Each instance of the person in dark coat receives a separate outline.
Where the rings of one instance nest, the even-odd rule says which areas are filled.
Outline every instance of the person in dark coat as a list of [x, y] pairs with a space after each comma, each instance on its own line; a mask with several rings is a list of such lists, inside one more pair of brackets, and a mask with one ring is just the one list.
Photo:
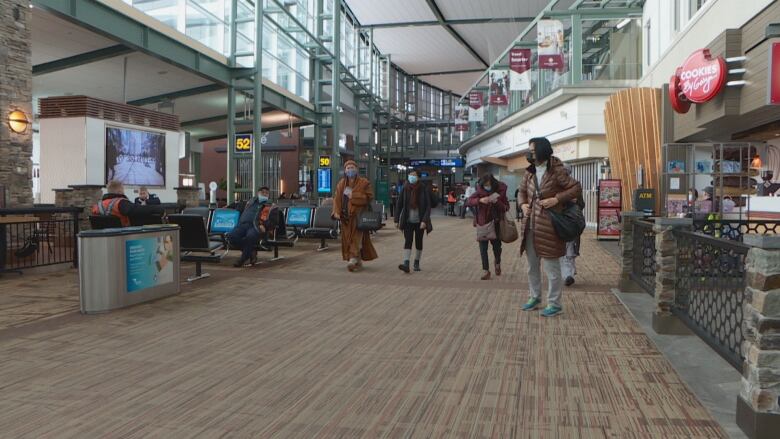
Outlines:
[[527, 169], [522, 181], [519, 196], [523, 217], [521, 229], [521, 255], [527, 252], [530, 298], [522, 309], [526, 311], [536, 310], [541, 303], [541, 275], [540, 266], [544, 264], [544, 270], [548, 280], [548, 303], [541, 315], [547, 317], [554, 316], [562, 312], [561, 298], [563, 285], [561, 271], [560, 258], [566, 255], [566, 244], [557, 234], [548, 211], [554, 209], [559, 212], [566, 204], [579, 198], [582, 192], [580, 183], [573, 179], [566, 171], [561, 161], [553, 155], [552, 146], [547, 138], [534, 138], [529, 141], [529, 160], [531, 164]]
[[270, 226], [271, 219], [270, 214], [273, 207], [269, 200], [271, 190], [267, 187], [262, 187], [258, 189], [257, 195], [247, 202], [240, 216], [238, 224], [233, 230], [228, 233], [226, 237], [231, 246], [241, 249], [242, 253], [240, 259], [233, 265], [236, 267], [243, 267], [248, 262], [253, 266], [257, 261], [256, 245], [265, 238], [271, 227]]
[[163, 211], [162, 207], [158, 205], [138, 205], [130, 201], [124, 194], [124, 185], [119, 181], [113, 180], [108, 182], [106, 190], [108, 191], [92, 209], [92, 214], [102, 216], [114, 216], [120, 219], [120, 222], [124, 228], [130, 226], [132, 221], [146, 216], [157, 215], [162, 215]]
[[410, 264], [411, 252], [413, 241], [416, 249], [413, 266], [414, 271], [420, 271], [420, 261], [423, 249], [423, 240], [424, 232], [430, 233], [432, 229], [431, 218], [431, 202], [430, 195], [425, 185], [419, 181], [419, 173], [415, 169], [408, 173], [408, 181], [402, 190], [396, 206], [394, 220], [397, 228], [403, 231], [405, 239], [403, 261], [398, 268], [406, 273], [410, 273]]
[[151, 194], [146, 186], [141, 186], [139, 189], [139, 196], [135, 198], [134, 203], [138, 205], [160, 205], [161, 203], [160, 199], [154, 194]]
[[[480, 178], [475, 191], [467, 200], [467, 205], [475, 210], [474, 227], [482, 226], [502, 218], [509, 209], [509, 202], [507, 198], [507, 185], [499, 181], [491, 174], [487, 174]], [[488, 254], [488, 242], [492, 246], [493, 250], [496, 276], [501, 276], [501, 264], [502, 244], [497, 232], [496, 239], [488, 241], [479, 241], [479, 246], [482, 264], [483, 274], [480, 280], [489, 280], [491, 276]]]

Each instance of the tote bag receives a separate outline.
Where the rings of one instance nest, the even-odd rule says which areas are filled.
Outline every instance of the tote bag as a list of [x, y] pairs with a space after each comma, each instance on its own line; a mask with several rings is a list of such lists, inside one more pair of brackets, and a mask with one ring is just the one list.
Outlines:
[[378, 231], [381, 227], [382, 221], [382, 217], [381, 212], [375, 212], [369, 202], [368, 208], [364, 210], [357, 215], [357, 220], [356, 229], [363, 231]]

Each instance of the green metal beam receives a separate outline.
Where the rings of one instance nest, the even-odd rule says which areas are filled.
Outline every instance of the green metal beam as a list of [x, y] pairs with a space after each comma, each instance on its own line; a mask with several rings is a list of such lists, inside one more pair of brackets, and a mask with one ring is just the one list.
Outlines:
[[580, 15], [571, 15], [571, 35], [570, 39], [571, 43], [571, 50], [572, 58], [571, 73], [572, 83], [577, 84], [581, 82], [582, 76], [582, 56], [583, 42], [582, 21]]
[[[444, 20], [444, 25], [460, 25], [481, 24], [527, 22], [533, 20], [533, 17], [502, 17], [498, 18], [487, 18], [465, 19]], [[418, 21], [414, 22], [384, 23], [362, 26], [364, 28], [382, 29], [387, 28], [412, 27], [417, 27], [441, 25], [442, 23], [438, 21]]]
[[33, 76], [38, 76], [72, 68], [87, 64], [104, 60], [131, 53], [135, 50], [121, 44], [116, 45], [72, 56], [40, 64], [33, 66]]
[[426, 0], [427, 4], [437, 19], [440, 25], [442, 25], [448, 33], [466, 49], [474, 58], [487, 67], [490, 65], [460, 34], [456, 32], [454, 28], [446, 23], [446, 20], [438, 6], [435, 2], [435, 0]]
[[[184, 43], [133, 19], [99, 2], [91, 0], [31, 0], [33, 6], [52, 13], [65, 20], [119, 42], [125, 46], [227, 87], [231, 84], [232, 79], [246, 76], [254, 73], [254, 69], [232, 68], [220, 61], [211, 57]], [[265, 88], [264, 101], [282, 110], [309, 121], [314, 122], [318, 120], [314, 111], [272, 88]]]
[[139, 99], [127, 102], [130, 105], [141, 106], [179, 98], [194, 96], [225, 89], [225, 87], [219, 84], [211, 84], [209, 85], [182, 90]]
[[417, 73], [412, 76], [430, 76], [449, 75], [453, 74], [472, 73], [482, 72], [485, 69], [479, 68], [481, 69], [466, 69], [462, 70], [442, 71], [435, 72]]

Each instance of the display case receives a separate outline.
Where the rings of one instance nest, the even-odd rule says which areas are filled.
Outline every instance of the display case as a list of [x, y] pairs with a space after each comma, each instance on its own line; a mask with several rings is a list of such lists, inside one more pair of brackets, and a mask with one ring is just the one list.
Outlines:
[[662, 215], [668, 217], [707, 217], [714, 213], [723, 218], [742, 220], [748, 217], [751, 198], [756, 195], [760, 176], [760, 160], [757, 155], [760, 145], [749, 143], [690, 143], [686, 144], [664, 144], [662, 150], [661, 173]]

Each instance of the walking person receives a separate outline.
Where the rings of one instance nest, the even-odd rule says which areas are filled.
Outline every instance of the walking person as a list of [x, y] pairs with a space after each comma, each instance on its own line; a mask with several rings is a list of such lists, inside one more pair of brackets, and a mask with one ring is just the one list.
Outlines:
[[432, 232], [432, 226], [430, 218], [431, 212], [431, 202], [430, 195], [425, 185], [419, 181], [419, 174], [417, 170], [412, 170], [408, 173], [407, 182], [404, 186], [399, 198], [394, 219], [397, 228], [403, 231], [405, 239], [403, 257], [403, 261], [398, 268], [406, 273], [410, 273], [410, 261], [413, 241], [415, 245], [415, 252], [413, 266], [415, 272], [421, 271], [420, 262], [423, 249], [423, 234]]
[[566, 255], [566, 243], [557, 235], [548, 210], [560, 208], [581, 196], [581, 185], [566, 172], [561, 161], [552, 155], [553, 151], [549, 140], [545, 138], [534, 138], [529, 141], [529, 160], [531, 164], [527, 169], [522, 181], [519, 196], [523, 213], [521, 243], [521, 256], [525, 251], [528, 261], [528, 275], [530, 291], [530, 298], [522, 308], [525, 311], [536, 310], [541, 303], [541, 269], [542, 264], [548, 280], [547, 305], [540, 314], [547, 318], [562, 313], [561, 297], [563, 284], [562, 280], [560, 258]]
[[[575, 277], [577, 273], [576, 266], [576, 259], [579, 255], [580, 245], [581, 241], [580, 240], [581, 236], [577, 236], [577, 238], [571, 241], [566, 242], [566, 252], [565, 256], [561, 258], [562, 275], [564, 280], [564, 284], [568, 287], [575, 283]], [[581, 191], [580, 194], [576, 200], [576, 203], [584, 212], [585, 204]], [[571, 168], [568, 164], [563, 166], [569, 176], [571, 176]]]
[[352, 160], [347, 160], [344, 165], [344, 177], [338, 182], [334, 196], [332, 217], [341, 222], [342, 257], [348, 263], [347, 267], [350, 272], [360, 269], [364, 261], [375, 260], [378, 256], [370, 240], [370, 233], [357, 229], [357, 219], [361, 212], [369, 208], [374, 196], [369, 180], [358, 175], [358, 168], [356, 162]]
[[[487, 174], [481, 177], [474, 193], [467, 200], [467, 204], [470, 208], [475, 209], [474, 226], [478, 228], [494, 223], [492, 227], [497, 228], [497, 220], [501, 219], [509, 209], [509, 202], [506, 195], [507, 189], [506, 184], [500, 182], [491, 174]], [[492, 246], [494, 258], [494, 269], [497, 276], [501, 275], [501, 264], [502, 244], [497, 230], [493, 230], [492, 238], [481, 238], [478, 234], [478, 239], [483, 272], [481, 280], [489, 280], [491, 276], [488, 254], [488, 245]]]

